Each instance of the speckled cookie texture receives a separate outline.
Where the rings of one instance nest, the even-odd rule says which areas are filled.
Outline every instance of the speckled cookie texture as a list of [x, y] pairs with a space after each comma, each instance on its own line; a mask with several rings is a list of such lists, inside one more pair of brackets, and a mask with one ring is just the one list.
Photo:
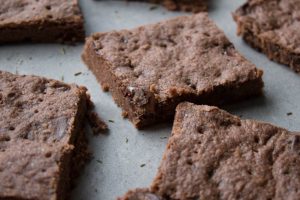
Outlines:
[[234, 18], [238, 25], [238, 34], [242, 36], [247, 43], [266, 54], [270, 59], [278, 62], [287, 65], [298, 73], [300, 72], [300, 0], [249, 0], [233, 14]]
[[233, 45], [209, 18], [207, 14], [201, 13], [196, 15], [184, 16], [154, 24], [144, 26], [130, 30], [113, 31], [106, 33], [96, 33], [87, 39], [82, 57], [84, 61], [94, 74], [105, 90], [110, 90], [116, 102], [123, 110], [125, 115], [139, 128], [155, 123], [171, 119], [174, 115], [176, 106], [183, 101], [189, 101], [204, 104], [216, 105], [234, 102], [252, 96], [261, 94], [263, 85], [261, 69], [259, 70], [236, 51]]
[[169, 10], [174, 11], [178, 11], [178, 10], [182, 11], [191, 12], [197, 13], [203, 11], [207, 11], [208, 7], [208, 0], [133, 0], [136, 1], [146, 1], [146, 2], [162, 4], [164, 6]]
[[22, 76], [0, 71], [0, 111], [1, 109], [0, 121], [0, 199], [11, 199], [62, 200], [66, 198], [68, 192], [71, 173], [70, 168], [71, 159], [73, 159], [73, 153], [81, 142], [77, 139], [82, 135], [82, 128], [85, 117], [88, 97], [85, 88], [74, 85], [68, 85], [61, 82], [34, 76]]
[[85, 37], [83, 23], [83, 18], [79, 8], [77, 0], [0, 0], [0, 43], [6, 43], [26, 41], [39, 42], [58, 42], [71, 43], [83, 41]]
[[300, 133], [293, 133], [286, 130], [267, 123], [250, 120], [243, 120], [215, 107], [197, 105], [189, 103], [183, 103], [178, 106], [172, 132], [157, 175], [151, 186], [151, 192], [168, 199], [180, 200], [197, 199], [206, 199], [211, 200], [224, 199], [243, 199], [247, 200], [262, 199], [299, 199], [300, 175], [300, 159], [299, 155], [300, 151]]

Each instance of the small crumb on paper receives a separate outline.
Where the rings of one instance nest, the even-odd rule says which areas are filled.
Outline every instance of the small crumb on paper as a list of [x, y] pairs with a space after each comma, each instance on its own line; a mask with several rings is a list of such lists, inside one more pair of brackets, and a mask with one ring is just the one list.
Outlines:
[[89, 123], [92, 129], [94, 135], [98, 135], [100, 133], [105, 133], [103, 132], [107, 131], [108, 127], [107, 126], [103, 121], [98, 115], [97, 113], [93, 111], [89, 111], [88, 116]]

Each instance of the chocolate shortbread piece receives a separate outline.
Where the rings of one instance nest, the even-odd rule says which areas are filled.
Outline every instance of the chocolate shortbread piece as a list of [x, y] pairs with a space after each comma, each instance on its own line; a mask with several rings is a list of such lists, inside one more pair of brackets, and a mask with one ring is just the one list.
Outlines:
[[238, 27], [238, 35], [242, 36], [245, 41], [253, 47], [267, 55], [270, 59], [282, 64], [287, 65], [299, 74], [300, 70], [300, 0], [248, 0], [245, 4], [238, 9], [233, 15]]
[[118, 200], [188, 200], [193, 199], [197, 200], [242, 199], [248, 200], [259, 199], [298, 199], [299, 195], [300, 179], [300, 159], [299, 155], [300, 151], [300, 133], [290, 132], [286, 130], [267, 123], [253, 120], [243, 120], [224, 111], [216, 107], [195, 105], [191, 103], [181, 103], [177, 108], [172, 134], [169, 140], [156, 177], [150, 189], [141, 189], [131, 190]]
[[15, 199], [56, 200], [64, 200], [69, 192], [70, 176], [73, 176], [73, 169], [78, 167], [78, 161], [75, 166], [71, 165], [72, 159], [74, 163], [74, 157], [82, 157], [80, 149], [84, 149], [82, 146], [83, 132], [82, 128], [85, 120], [89, 98], [87, 94], [86, 88], [74, 85], [70, 85], [57, 81], [35, 76], [22, 76], [0, 71], [0, 111], [1, 109], [0, 121], [0, 199]]
[[87, 39], [82, 57], [84, 61], [105, 89], [109, 88], [115, 101], [123, 110], [126, 116], [139, 128], [158, 122], [169, 120], [173, 118], [176, 106], [181, 102], [188, 101], [202, 104], [219, 105], [225, 103], [230, 103], [253, 96], [261, 94], [263, 86], [262, 71], [258, 69], [237, 52], [233, 45], [204, 12], [196, 15], [179, 17], [151, 25], [144, 26], [130, 30], [115, 31], [104, 33], [96, 33]]
[[172, 136], [169, 140], [157, 175], [151, 186], [151, 192], [166, 199], [178, 199], [182, 200], [193, 199], [206, 199], [210, 200], [225, 199], [298, 199], [300, 194], [299, 188], [300, 186], [300, 133], [293, 133], [270, 124], [253, 120], [243, 120], [215, 107], [205, 106], [201, 106], [189, 103], [183, 103], [178, 106], [172, 132]]
[[83, 22], [83, 17], [80, 11], [77, 0], [0, 0], [0, 43], [6, 43], [27, 41], [38, 42], [58, 42], [71, 43], [83, 41], [85, 36]]

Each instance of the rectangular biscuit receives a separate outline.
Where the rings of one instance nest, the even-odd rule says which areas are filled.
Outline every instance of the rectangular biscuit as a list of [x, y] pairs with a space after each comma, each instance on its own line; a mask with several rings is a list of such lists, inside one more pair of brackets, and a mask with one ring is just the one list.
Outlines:
[[177, 108], [172, 133], [156, 176], [149, 189], [139, 189], [131, 190], [118, 200], [188, 200], [192, 199], [197, 200], [242, 199], [246, 200], [261, 199], [291, 199], [295, 200], [299, 198], [300, 175], [299, 171], [300, 165], [300, 133], [290, 132], [282, 128], [263, 122], [252, 120], [243, 120], [216, 107], [197, 105], [190, 103], [181, 103]]
[[1, 109], [0, 121], [0, 199], [24, 199], [61, 200], [65, 199], [69, 191], [69, 187], [71, 170], [79, 166], [71, 166], [71, 161], [76, 156], [74, 152], [83, 153], [76, 149], [78, 145], [82, 145], [82, 130], [85, 119], [89, 97], [87, 96], [85, 88], [74, 85], [70, 85], [57, 81], [35, 76], [22, 76], [0, 71], [0, 111]]
[[232, 44], [221, 30], [208, 18], [207, 14], [201, 13], [196, 15], [183, 16], [151, 25], [142, 26], [131, 30], [114, 31], [105, 33], [96, 33], [87, 39], [82, 57], [84, 61], [102, 85], [105, 90], [109, 89], [114, 99], [131, 121], [139, 128], [155, 123], [172, 119], [174, 115], [176, 106], [183, 101], [188, 101], [203, 104], [218, 105], [226, 103], [230, 103], [253, 96], [261, 94], [263, 86], [262, 71], [258, 69], [237, 52]]
[[4, 0], [0, 0], [0, 44], [6, 43], [27, 41], [36, 42], [58, 42], [71, 43], [83, 41], [85, 36], [83, 22], [83, 17], [80, 11], [77, 0]]
[[288, 65], [290, 68], [299, 73], [300, 71], [300, 0], [267, 0], [263, 1], [255, 0], [249, 0], [235, 12], [233, 16], [238, 26], [238, 35], [242, 36], [245, 41], [252, 46], [267, 55], [270, 59], [282, 64]]

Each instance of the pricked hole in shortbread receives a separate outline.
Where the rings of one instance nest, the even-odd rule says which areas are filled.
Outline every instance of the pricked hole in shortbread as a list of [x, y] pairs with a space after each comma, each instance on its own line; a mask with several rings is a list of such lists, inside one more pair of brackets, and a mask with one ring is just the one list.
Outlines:
[[8, 136], [5, 136], [4, 139], [4, 141], [8, 142], [12, 139]]
[[7, 94], [8, 98], [13, 98], [16, 94], [13, 92], [9, 93], [8, 96]]
[[198, 89], [197, 88], [195, 84], [190, 84], [192, 85], [188, 85], [194, 90]]
[[[204, 130], [202, 126], [198, 126], [197, 128], [197, 132], [200, 134], [203, 134], [204, 132]], [[201, 143], [200, 142], [200, 144], [201, 144]]]
[[45, 155], [46, 158], [49, 158], [53, 155], [52, 154], [51, 152], [47, 152]]
[[252, 171], [248, 169], [245, 171], [250, 175], [252, 175]]
[[136, 45], [137, 44], [139, 40], [138, 39], [134, 39], [133, 41]]
[[46, 5], [45, 7], [47, 10], [51, 10], [51, 6], [50, 5]]
[[177, 28], [180, 29], [184, 29], [184, 25], [178, 25]]
[[254, 136], [254, 141], [255, 143], [259, 143], [259, 137], [258, 136]]
[[126, 49], [122, 47], [118, 47], [120, 48], [117, 50], [122, 51], [124, 51]]
[[198, 89], [197, 88], [196, 84], [192, 83], [192, 81], [188, 78], [187, 77], [184, 81], [186, 84], [188, 86], [194, 90]]
[[208, 179], [209, 178], [211, 178], [214, 174], [214, 169], [213, 168], [209, 168], [207, 172]]
[[188, 159], [186, 163], [189, 165], [193, 165], [193, 161], [190, 159]]
[[211, 36], [209, 33], [205, 32], [204, 31], [203, 35], [209, 37]]

